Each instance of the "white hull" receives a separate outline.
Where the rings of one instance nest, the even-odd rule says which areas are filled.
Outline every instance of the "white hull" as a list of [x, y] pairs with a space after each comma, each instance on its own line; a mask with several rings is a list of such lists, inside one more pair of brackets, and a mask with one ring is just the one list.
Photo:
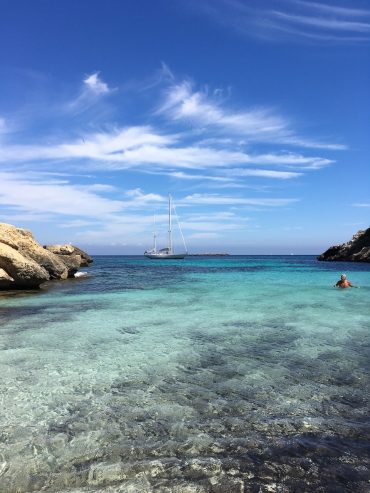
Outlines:
[[152, 259], [184, 259], [187, 255], [187, 253], [177, 254], [169, 254], [151, 253], [144, 253], [145, 257]]
[[187, 255], [187, 250], [184, 238], [182, 234], [181, 227], [177, 218], [178, 225], [182, 238], [184, 246], [185, 252], [176, 254], [173, 252], [172, 237], [172, 222], [171, 207], [172, 209], [171, 195], [169, 195], [168, 210], [168, 243], [166, 247], [159, 250], [157, 250], [156, 236], [156, 232], [154, 229], [154, 245], [153, 249], [144, 251], [144, 256], [151, 259], [157, 259], [161, 260], [172, 259], [184, 259]]

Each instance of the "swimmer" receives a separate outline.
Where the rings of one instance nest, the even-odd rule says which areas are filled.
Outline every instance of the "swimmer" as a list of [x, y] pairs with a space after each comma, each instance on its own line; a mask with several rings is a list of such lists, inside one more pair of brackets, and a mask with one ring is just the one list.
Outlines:
[[357, 286], [353, 285], [347, 278], [345, 274], [343, 274], [340, 276], [340, 280], [334, 285], [334, 287], [343, 288], [347, 288], [351, 287], [353, 288], [357, 288]]

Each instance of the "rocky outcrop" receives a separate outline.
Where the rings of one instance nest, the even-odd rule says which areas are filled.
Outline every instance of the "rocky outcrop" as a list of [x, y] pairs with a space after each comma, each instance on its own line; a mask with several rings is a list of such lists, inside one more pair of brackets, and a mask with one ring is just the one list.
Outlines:
[[87, 267], [92, 261], [91, 257], [78, 248], [71, 245], [56, 245], [45, 248], [35, 241], [30, 231], [7, 224], [0, 223], [0, 289], [32, 289], [37, 288], [44, 282], [51, 279], [65, 279], [68, 277], [73, 277], [80, 267]]
[[73, 277], [80, 267], [85, 267], [89, 266], [92, 262], [92, 258], [88, 254], [77, 247], [70, 245], [47, 245], [43, 247], [47, 251], [58, 257], [68, 269], [68, 277]]
[[68, 271], [66, 266], [59, 258], [52, 255], [39, 244], [35, 241], [31, 232], [21, 228], [17, 228], [8, 224], [0, 224], [0, 244], [5, 244], [17, 251], [27, 259], [32, 260], [45, 269], [49, 274], [51, 279], [64, 279], [68, 277]]
[[0, 267], [4, 270], [6, 274], [13, 279], [13, 283], [9, 286], [19, 289], [30, 289], [37, 288], [44, 282], [50, 279], [49, 273], [42, 267], [34, 261], [25, 257], [15, 249], [5, 244], [0, 244]]
[[10, 276], [1, 268], [0, 269], [0, 290], [3, 290], [12, 289], [12, 286], [14, 282], [14, 279]]
[[331, 247], [317, 258], [319, 261], [345, 261], [366, 262], [370, 262], [370, 228], [358, 231], [351, 240], [346, 243], [340, 245], [336, 245]]

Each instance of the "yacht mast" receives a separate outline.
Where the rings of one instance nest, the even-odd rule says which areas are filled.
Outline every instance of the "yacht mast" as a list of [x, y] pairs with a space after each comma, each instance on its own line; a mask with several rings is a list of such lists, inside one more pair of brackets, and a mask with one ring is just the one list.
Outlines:
[[169, 218], [168, 241], [168, 245], [169, 253], [173, 254], [172, 253], [172, 227], [171, 208], [171, 196], [169, 193]]
[[156, 236], [157, 238], [156, 231], [156, 218], [154, 214], [154, 230], [153, 234], [154, 246], [154, 250], [155, 254], [157, 250], [156, 241]]

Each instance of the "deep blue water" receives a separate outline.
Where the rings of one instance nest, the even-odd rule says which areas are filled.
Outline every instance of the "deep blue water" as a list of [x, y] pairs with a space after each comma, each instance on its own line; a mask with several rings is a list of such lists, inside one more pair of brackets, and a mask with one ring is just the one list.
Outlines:
[[[148, 260], [143, 257], [120, 257], [96, 256], [88, 278], [49, 283], [37, 293], [17, 293], [0, 297], [0, 353], [1, 379], [0, 492], [128, 492], [196, 493], [213, 492], [369, 492], [369, 470], [370, 264], [317, 262], [313, 256], [260, 256], [192, 257], [177, 261]], [[338, 290], [332, 287], [343, 271], [359, 289]]]

